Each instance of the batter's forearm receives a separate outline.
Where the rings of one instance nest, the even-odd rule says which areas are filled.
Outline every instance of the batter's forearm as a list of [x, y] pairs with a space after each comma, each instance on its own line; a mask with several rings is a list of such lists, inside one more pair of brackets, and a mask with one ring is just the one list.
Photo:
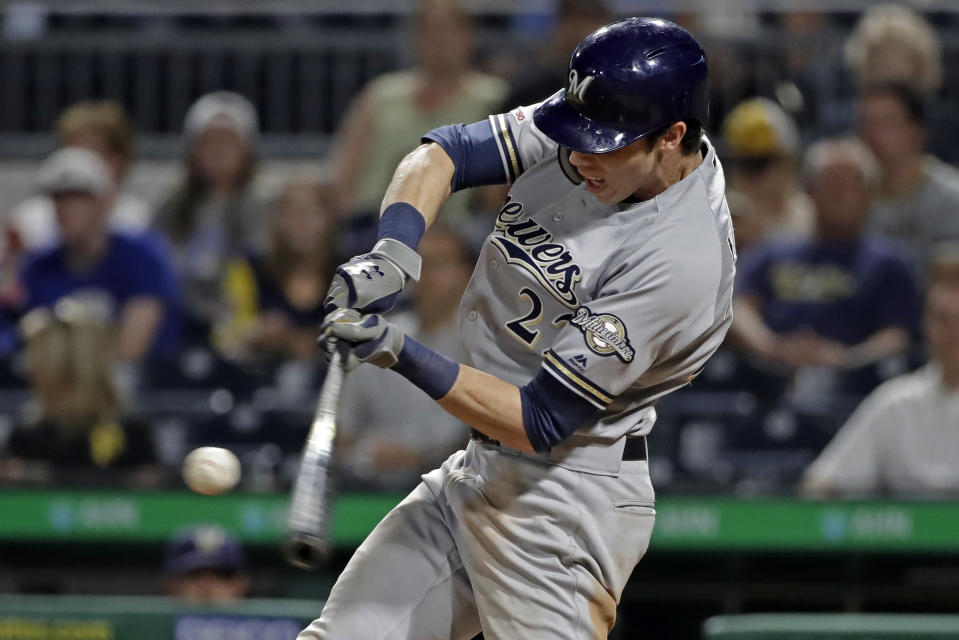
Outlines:
[[[527, 452], [547, 451], [567, 438], [579, 427], [595, 416], [599, 408], [574, 393], [543, 368], [526, 386], [518, 387], [494, 376], [455, 362], [431, 350], [409, 337], [404, 337], [400, 351], [393, 356], [393, 370], [407, 378], [452, 414], [475, 429], [511, 448]], [[372, 357], [376, 351], [395, 353], [395, 342], [389, 334], [400, 330], [392, 325], [379, 338], [379, 345], [366, 357]], [[335, 325], [333, 331], [343, 335], [377, 332], [377, 322], [368, 320], [364, 324], [349, 331], [342, 325]]]
[[525, 390], [494, 376], [458, 363], [405, 335], [397, 325], [385, 321], [380, 315], [370, 315], [351, 319], [347, 314], [332, 318], [327, 326], [330, 335], [352, 344], [351, 358], [387, 368], [406, 378], [451, 414], [483, 433], [509, 447], [530, 452], [535, 450], [526, 432], [524, 398]]
[[455, 169], [453, 162], [442, 147], [434, 143], [427, 143], [416, 148], [401, 161], [384, 196], [381, 208], [381, 212], [386, 210], [391, 204], [405, 202], [416, 208], [422, 215], [428, 229], [437, 217], [439, 210], [451, 193], [451, 183]]
[[420, 240], [437, 216], [439, 209], [450, 193], [450, 183], [454, 171], [453, 164], [446, 152], [435, 143], [420, 145], [401, 161], [387, 190], [382, 203], [376, 242], [369, 253], [357, 256], [337, 269], [323, 304], [328, 311], [334, 308], [351, 308], [363, 313], [377, 313], [390, 310], [408, 279], [419, 281], [421, 261], [417, 251]]
[[491, 375], [464, 365], [459, 365], [459, 372], [455, 382], [447, 394], [438, 400], [441, 407], [462, 421], [493, 439], [500, 441], [505, 446], [530, 453], [535, 452], [524, 428], [523, 413], [519, 387]]

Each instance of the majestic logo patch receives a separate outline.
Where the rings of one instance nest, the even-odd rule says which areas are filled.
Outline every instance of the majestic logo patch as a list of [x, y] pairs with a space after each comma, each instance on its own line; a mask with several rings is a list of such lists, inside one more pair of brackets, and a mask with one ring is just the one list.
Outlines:
[[587, 346], [592, 351], [602, 356], [616, 355], [620, 360], [627, 363], [632, 361], [635, 352], [629, 342], [625, 326], [619, 318], [611, 314], [593, 314], [587, 307], [580, 307], [569, 323], [583, 331]]
[[567, 90], [567, 96], [576, 101], [583, 102], [585, 92], [594, 79], [594, 76], [587, 76], [580, 80], [577, 71], [574, 69], [569, 72], [569, 86]]
[[574, 309], [580, 306], [574, 288], [581, 279], [581, 267], [575, 264], [569, 251], [561, 244], [551, 242], [552, 234], [536, 222], [530, 219], [519, 221], [523, 213], [523, 205], [510, 199], [501, 210], [496, 220], [494, 235], [491, 240], [504, 256], [508, 263], [518, 265], [529, 271], [553, 296], [567, 307]]
[[585, 369], [588, 364], [587, 357], [583, 354], [577, 354], [568, 359], [570, 363], [581, 369]]

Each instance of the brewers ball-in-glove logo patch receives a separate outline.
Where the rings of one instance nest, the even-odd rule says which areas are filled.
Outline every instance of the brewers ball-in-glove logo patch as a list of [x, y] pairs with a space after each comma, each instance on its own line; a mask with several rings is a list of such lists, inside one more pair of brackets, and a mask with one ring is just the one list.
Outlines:
[[588, 349], [601, 356], [615, 355], [625, 363], [632, 362], [635, 352], [629, 342], [625, 326], [619, 318], [611, 314], [593, 314], [587, 307], [580, 307], [570, 322], [583, 332]]

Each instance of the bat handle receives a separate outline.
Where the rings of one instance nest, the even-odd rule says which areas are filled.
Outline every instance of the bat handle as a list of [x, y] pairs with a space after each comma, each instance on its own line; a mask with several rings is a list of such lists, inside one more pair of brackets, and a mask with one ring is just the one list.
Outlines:
[[316, 415], [326, 415], [335, 417], [344, 377], [344, 358], [342, 350], [338, 348], [338, 339], [332, 336], [327, 339], [325, 346], [329, 355], [329, 362], [324, 383], [324, 393], [321, 393], [317, 402]]

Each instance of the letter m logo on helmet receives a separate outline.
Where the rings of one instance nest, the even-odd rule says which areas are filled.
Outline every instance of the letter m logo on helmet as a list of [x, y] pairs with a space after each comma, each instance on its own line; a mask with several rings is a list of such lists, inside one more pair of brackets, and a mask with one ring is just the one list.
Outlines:
[[623, 147], [659, 129], [681, 120], [694, 120], [703, 125], [708, 124], [708, 70], [705, 52], [692, 35], [680, 26], [662, 19], [634, 17], [619, 21], [603, 27], [584, 39], [572, 54], [569, 67], [568, 85], [540, 105], [533, 113], [534, 124], [546, 135], [563, 147], [586, 153], [606, 153]]
[[569, 85], [566, 94], [568, 99], [583, 102], [585, 92], [594, 79], [594, 76], [587, 76], [580, 81], [577, 70], [571, 69], [569, 75]]

